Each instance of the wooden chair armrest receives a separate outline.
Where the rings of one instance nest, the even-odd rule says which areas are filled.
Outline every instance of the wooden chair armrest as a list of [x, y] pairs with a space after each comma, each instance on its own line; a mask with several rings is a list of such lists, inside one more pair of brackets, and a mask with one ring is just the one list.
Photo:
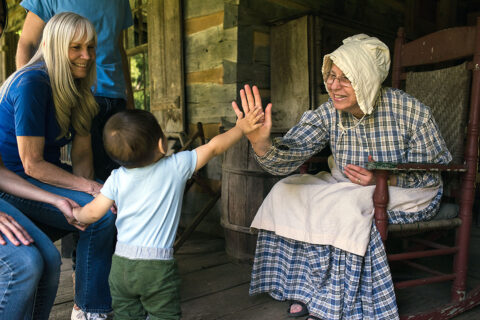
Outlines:
[[417, 163], [399, 163], [379, 162], [376, 161], [372, 162], [367, 162], [367, 170], [384, 170], [393, 172], [406, 171], [445, 171], [462, 172], [466, 172], [468, 168], [466, 164], [449, 164], [445, 165], [441, 164]]
[[467, 164], [450, 164], [446, 165], [438, 164], [414, 163], [405, 163], [399, 164], [384, 162], [369, 162], [367, 165], [367, 169], [374, 172], [376, 184], [373, 197], [374, 207], [374, 217], [376, 225], [384, 242], [388, 236], [388, 222], [387, 207], [389, 199], [388, 188], [388, 179], [389, 175], [401, 172], [418, 171], [435, 171], [458, 172], [463, 172], [467, 171]]

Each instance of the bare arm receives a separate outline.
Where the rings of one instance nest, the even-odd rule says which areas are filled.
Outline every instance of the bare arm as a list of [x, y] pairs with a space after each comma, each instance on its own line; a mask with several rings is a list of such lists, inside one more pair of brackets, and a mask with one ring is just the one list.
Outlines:
[[125, 82], [126, 86], [126, 98], [127, 102], [126, 107], [128, 109], [135, 109], [131, 79], [130, 71], [126, 51], [124, 46], [123, 37], [123, 32], [122, 32], [119, 37], [118, 44], [122, 60], [122, 68]]
[[77, 134], [73, 140], [72, 145], [71, 155], [73, 174], [88, 179], [92, 180], [94, 176], [93, 161], [93, 157], [91, 145], [91, 135], [81, 136]]
[[42, 182], [50, 184], [59, 187], [85, 192], [93, 195], [99, 192], [101, 185], [92, 180], [72, 174], [44, 160], [43, 156], [43, 152], [45, 141], [44, 137], [22, 136], [17, 136], [17, 141], [20, 157], [26, 174]]
[[97, 197], [96, 197], [89, 203], [82, 207], [74, 208], [73, 211], [74, 217], [79, 221], [83, 223], [90, 224], [95, 222], [102, 218], [114, 204], [114, 201], [106, 197], [100, 193]]
[[234, 144], [239, 141], [243, 134], [240, 128], [239, 129], [237, 126], [224, 133], [216, 136], [208, 142], [208, 143], [196, 148], [195, 150], [197, 154], [197, 161], [196, 165], [195, 170], [196, 171], [203, 167], [206, 163], [214, 157], [221, 154]]
[[195, 149], [197, 156], [197, 161], [195, 170], [198, 170], [206, 164], [211, 159], [216, 156], [221, 154], [240, 140], [241, 137], [245, 134], [247, 135], [256, 130], [263, 124], [258, 122], [264, 117], [264, 115], [260, 107], [251, 109], [245, 113], [245, 117], [235, 104], [232, 106], [238, 118], [235, 127], [222, 134], [216, 136], [207, 143]]
[[31, 200], [47, 203], [57, 207], [63, 214], [69, 223], [81, 230], [83, 230], [87, 227], [79, 223], [73, 218], [72, 208], [80, 206], [75, 201], [46, 191], [33, 185], [13, 172], [7, 169], [0, 158], [0, 190], [19, 197]]
[[25, 65], [33, 56], [37, 49], [39, 45], [44, 27], [45, 27], [45, 22], [30, 10], [27, 14], [20, 37], [18, 42], [16, 56], [16, 68], [18, 69]]

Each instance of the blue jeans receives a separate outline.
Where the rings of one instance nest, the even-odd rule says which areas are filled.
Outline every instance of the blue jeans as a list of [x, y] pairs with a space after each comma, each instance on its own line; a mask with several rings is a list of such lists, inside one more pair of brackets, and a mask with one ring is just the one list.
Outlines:
[[0, 245], [0, 319], [32, 319], [34, 314], [36, 319], [43, 319], [48, 320], [56, 295], [59, 281], [61, 260], [59, 252], [47, 236], [17, 209], [0, 198], [0, 211], [4, 212], [13, 217], [30, 235], [34, 239], [34, 243], [28, 246], [23, 245], [15, 246], [2, 233], [2, 236], [7, 243], [6, 245]]
[[[108, 281], [116, 235], [115, 224], [115, 216], [109, 211], [103, 218], [91, 225], [84, 231], [80, 231], [76, 252], [75, 287], [75, 302], [83, 311], [95, 313], [106, 313], [111, 311], [111, 298]], [[1, 192], [0, 197], [9, 202], [20, 210], [32, 220], [60, 229], [70, 231], [79, 231], [69, 224], [62, 213], [56, 208], [47, 204], [20, 198]], [[27, 176], [26, 180], [44, 190], [72, 199], [82, 206], [94, 199], [91, 195], [81, 192], [57, 187], [46, 184]]]
[[99, 106], [99, 111], [95, 118], [93, 119], [91, 128], [92, 148], [94, 164], [95, 178], [104, 181], [108, 178], [112, 170], [120, 166], [108, 156], [104, 148], [103, 139], [103, 129], [108, 119], [116, 113], [126, 109], [126, 100], [119, 98], [111, 98], [98, 96], [94, 96]]

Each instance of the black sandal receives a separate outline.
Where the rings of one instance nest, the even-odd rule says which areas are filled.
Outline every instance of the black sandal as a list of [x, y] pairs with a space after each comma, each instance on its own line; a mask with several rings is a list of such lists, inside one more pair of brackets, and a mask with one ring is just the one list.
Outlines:
[[315, 316], [311, 315], [310, 315], [304, 320], [323, 320]]
[[[290, 302], [290, 305], [288, 309], [287, 310], [288, 317], [302, 317], [309, 314], [308, 309], [305, 303], [298, 301], [293, 300], [293, 301]], [[302, 308], [300, 311], [292, 313], [290, 310], [292, 306], [292, 305], [297, 304], [301, 306]]]

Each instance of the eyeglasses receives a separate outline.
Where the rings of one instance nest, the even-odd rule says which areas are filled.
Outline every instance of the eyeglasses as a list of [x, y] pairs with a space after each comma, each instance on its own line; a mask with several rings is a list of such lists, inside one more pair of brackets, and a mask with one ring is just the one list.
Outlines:
[[338, 80], [340, 85], [344, 87], [351, 87], [352, 85], [350, 80], [344, 76], [338, 77], [334, 74], [329, 74], [326, 79], [325, 81], [328, 85], [332, 85], [335, 81], [336, 80]]

